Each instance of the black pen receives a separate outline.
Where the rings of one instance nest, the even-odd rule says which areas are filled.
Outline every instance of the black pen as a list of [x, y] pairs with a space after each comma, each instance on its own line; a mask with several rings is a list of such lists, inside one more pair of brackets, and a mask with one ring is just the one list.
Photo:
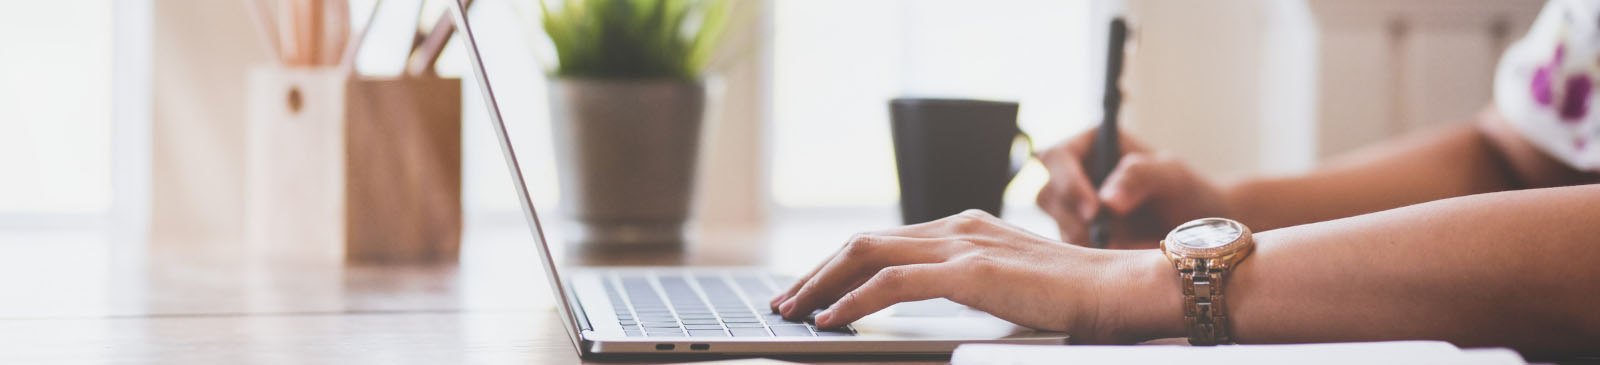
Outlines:
[[[1103, 117], [1091, 150], [1092, 158], [1089, 179], [1097, 192], [1120, 158], [1120, 148], [1117, 122], [1121, 100], [1121, 93], [1119, 82], [1123, 64], [1123, 54], [1127, 31], [1125, 21], [1120, 17], [1115, 17], [1110, 24], [1103, 99]], [[1090, 240], [1093, 248], [1105, 248], [1109, 242], [1111, 211], [1101, 211], [1096, 213], [1089, 228]]]

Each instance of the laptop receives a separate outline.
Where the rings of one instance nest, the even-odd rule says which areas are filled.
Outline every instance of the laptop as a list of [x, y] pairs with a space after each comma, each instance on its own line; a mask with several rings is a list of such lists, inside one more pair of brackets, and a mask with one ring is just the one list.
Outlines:
[[943, 299], [903, 303], [839, 329], [822, 329], [807, 321], [788, 321], [771, 312], [766, 302], [791, 282], [757, 268], [733, 267], [558, 267], [530, 194], [519, 160], [533, 160], [527, 152], [541, 149], [511, 137], [482, 56], [471, 15], [457, 1], [449, 2], [472, 68], [525, 215], [540, 253], [539, 259], [558, 300], [557, 308], [570, 341], [581, 356], [630, 355], [772, 355], [845, 354], [949, 355], [960, 343], [1065, 344], [1067, 337], [1064, 333], [1031, 330]]

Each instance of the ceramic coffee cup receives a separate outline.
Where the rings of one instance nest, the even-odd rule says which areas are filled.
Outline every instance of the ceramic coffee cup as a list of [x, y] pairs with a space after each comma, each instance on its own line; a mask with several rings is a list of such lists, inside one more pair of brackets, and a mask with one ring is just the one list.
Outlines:
[[1018, 103], [1012, 102], [960, 99], [916, 98], [897, 98], [890, 102], [891, 126], [899, 180], [902, 218], [906, 225], [934, 220], [970, 209], [980, 209], [997, 216], [1001, 213], [1003, 192], [1029, 157], [1012, 155], [1013, 148], [1017, 142], [1027, 143], [1027, 151], [1032, 151], [1032, 141], [1017, 125]]

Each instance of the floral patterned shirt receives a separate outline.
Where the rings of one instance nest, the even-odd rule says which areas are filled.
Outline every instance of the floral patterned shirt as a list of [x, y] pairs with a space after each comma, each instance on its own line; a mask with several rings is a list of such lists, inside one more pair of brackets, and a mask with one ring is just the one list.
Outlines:
[[1579, 170], [1600, 171], [1600, 113], [1593, 101], [1596, 97], [1595, 84], [1600, 77], [1600, 0], [1549, 0], [1525, 36], [1509, 47], [1500, 62], [1495, 75], [1494, 100], [1499, 109], [1526, 139], [1550, 155]]

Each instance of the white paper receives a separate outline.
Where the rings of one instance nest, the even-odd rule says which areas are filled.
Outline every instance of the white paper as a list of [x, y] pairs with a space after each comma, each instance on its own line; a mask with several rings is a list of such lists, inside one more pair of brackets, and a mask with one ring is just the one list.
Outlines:
[[1522, 358], [1510, 350], [1496, 349], [1463, 351], [1446, 342], [1434, 341], [1396, 341], [1387, 342], [1274, 345], [1236, 345], [1209, 347], [1171, 346], [1063, 346], [972, 344], [959, 346], [952, 358], [952, 364], [959, 365], [1096, 364], [1176, 364], [1192, 365], [1215, 364], [1237, 365], [1246, 364], [1384, 364], [1393, 363], [1416, 364], [1525, 364]]

